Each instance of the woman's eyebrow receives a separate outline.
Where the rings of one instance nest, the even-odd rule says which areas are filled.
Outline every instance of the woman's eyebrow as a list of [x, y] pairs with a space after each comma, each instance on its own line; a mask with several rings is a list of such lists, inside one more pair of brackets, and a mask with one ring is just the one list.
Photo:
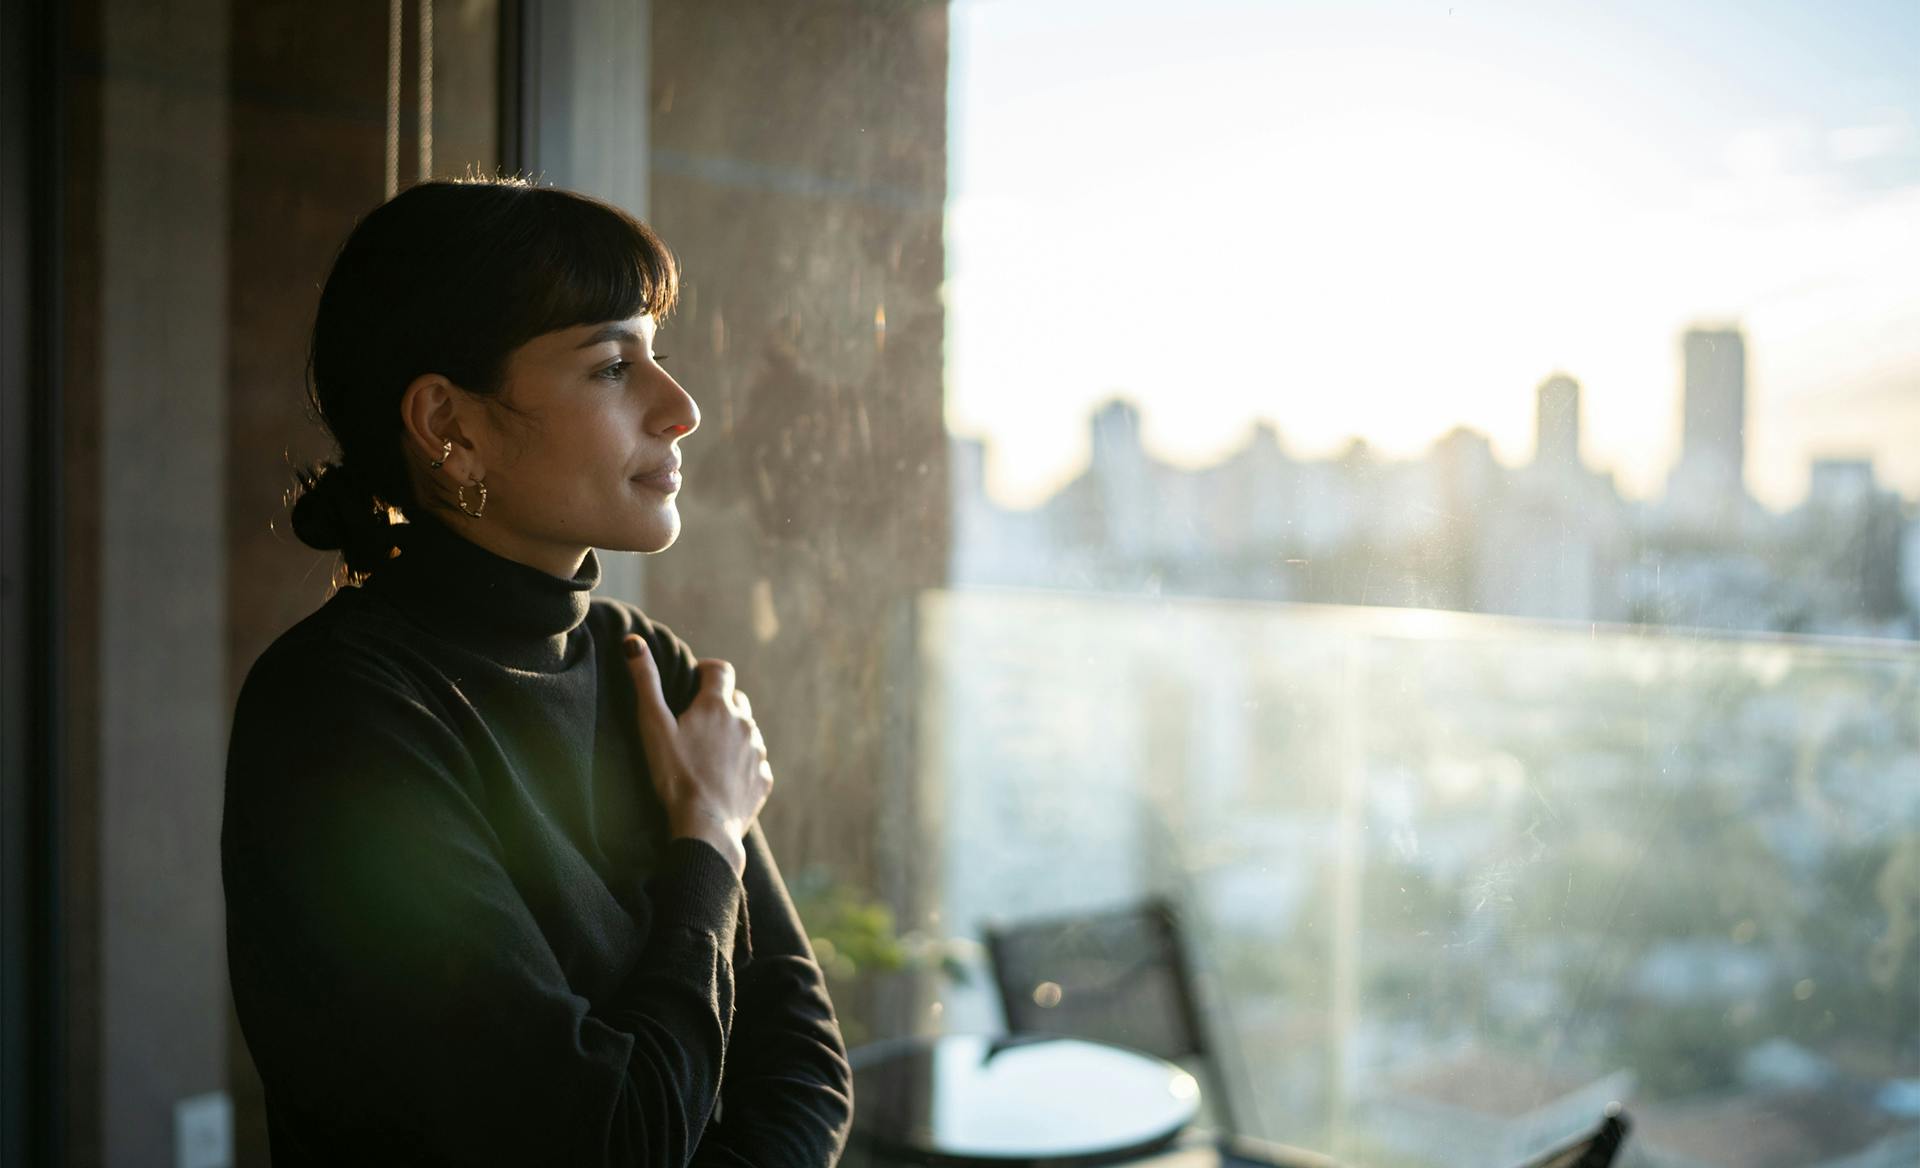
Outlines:
[[576, 348], [582, 349], [610, 342], [642, 344], [643, 340], [639, 333], [627, 325], [615, 323], [603, 326], [580, 343]]

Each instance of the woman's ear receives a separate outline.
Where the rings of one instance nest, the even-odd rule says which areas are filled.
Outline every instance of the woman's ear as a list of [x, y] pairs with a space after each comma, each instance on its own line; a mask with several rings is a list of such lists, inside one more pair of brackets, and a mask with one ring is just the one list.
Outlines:
[[[446, 473], [454, 482], [465, 482], [486, 476], [481, 451], [473, 440], [470, 425], [473, 410], [466, 394], [442, 374], [428, 373], [416, 377], [405, 389], [401, 401], [403, 436], [409, 450], [427, 465], [444, 458], [444, 465], [431, 473]], [[449, 440], [453, 444], [450, 452], [445, 445]]]

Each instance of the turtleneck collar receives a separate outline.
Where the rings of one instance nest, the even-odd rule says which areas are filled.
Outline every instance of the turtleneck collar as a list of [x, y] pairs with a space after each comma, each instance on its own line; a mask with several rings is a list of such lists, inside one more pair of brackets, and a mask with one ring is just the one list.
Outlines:
[[364, 587], [389, 598], [412, 618], [441, 635], [513, 668], [554, 672], [566, 666], [569, 634], [583, 623], [602, 570], [595, 550], [589, 549], [576, 574], [569, 580], [499, 555], [468, 540], [431, 515], [419, 515], [394, 530], [399, 554], [383, 563], [368, 579]]

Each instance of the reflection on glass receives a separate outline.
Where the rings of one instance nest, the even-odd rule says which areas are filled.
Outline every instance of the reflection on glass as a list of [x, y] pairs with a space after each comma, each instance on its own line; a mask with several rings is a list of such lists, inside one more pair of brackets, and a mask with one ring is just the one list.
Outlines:
[[[934, 725], [920, 775], [938, 809], [938, 914], [956, 932], [981, 921], [1087, 910], [1162, 891], [1182, 900], [1211, 989], [1209, 1023], [1247, 1065], [1245, 1121], [1258, 1135], [1374, 1164], [1497, 1163], [1590, 1127], [1611, 1100], [1627, 1103], [1638, 1143], [1689, 1155], [1758, 1121], [1806, 1127], [1834, 1155], [1920, 1132], [1912, 1088], [1920, 1070], [1920, 653], [1900, 644], [1833, 646], [1793, 639], [1668, 637], [1445, 614], [1030, 594], [945, 592], [923, 598], [924, 690]], [[990, 1028], [996, 1013], [985, 992], [943, 993], [947, 1026]]]

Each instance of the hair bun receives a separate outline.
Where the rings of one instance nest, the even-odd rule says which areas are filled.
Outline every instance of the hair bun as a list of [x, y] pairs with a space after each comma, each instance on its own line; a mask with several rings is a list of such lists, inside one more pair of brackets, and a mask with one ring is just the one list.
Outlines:
[[352, 469], [339, 462], [326, 462], [309, 469], [295, 468], [298, 493], [292, 504], [291, 523], [295, 533], [306, 545], [321, 550], [341, 549], [352, 573], [369, 573], [388, 557], [392, 546], [391, 527], [386, 508]]

